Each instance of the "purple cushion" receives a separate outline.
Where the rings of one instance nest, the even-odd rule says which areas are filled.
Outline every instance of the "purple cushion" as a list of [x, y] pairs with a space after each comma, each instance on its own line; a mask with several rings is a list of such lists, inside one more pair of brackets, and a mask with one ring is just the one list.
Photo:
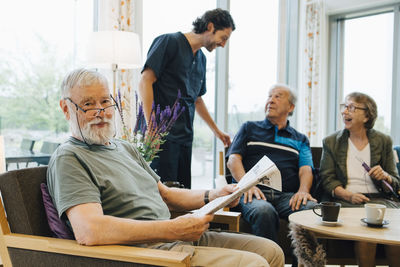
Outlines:
[[58, 213], [52, 201], [52, 199], [48, 191], [48, 187], [45, 183], [41, 183], [41, 188], [43, 201], [46, 213], [49, 226], [55, 237], [61, 238], [64, 239], [70, 239], [74, 240], [75, 239], [73, 234], [64, 221], [63, 221], [59, 218]]

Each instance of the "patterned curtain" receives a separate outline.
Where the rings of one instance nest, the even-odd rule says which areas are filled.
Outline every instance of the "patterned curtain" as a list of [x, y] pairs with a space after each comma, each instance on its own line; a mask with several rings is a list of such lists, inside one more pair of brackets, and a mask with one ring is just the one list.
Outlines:
[[[99, 17], [99, 30], [109, 30], [128, 31], [133, 32], [134, 10], [134, 0], [101, 0], [99, 6], [100, 6]], [[119, 90], [122, 101], [122, 107], [125, 124], [130, 132], [132, 130], [132, 126], [136, 118], [135, 111], [136, 107], [135, 100], [134, 79], [136, 70], [130, 70], [118, 69], [117, 74], [116, 85], [117, 91]], [[117, 136], [121, 138], [122, 132], [122, 122], [118, 119], [120, 115], [117, 115]]]
[[302, 48], [299, 55], [302, 55], [300, 62], [300, 72], [302, 76], [300, 79], [301, 94], [299, 103], [305, 103], [305, 105], [300, 122], [304, 122], [303, 131], [309, 138], [311, 146], [321, 146], [320, 141], [321, 141], [322, 127], [320, 120], [321, 118], [321, 109], [320, 105], [321, 101], [321, 92], [322, 88], [321, 73], [321, 42], [322, 44], [321, 32], [323, 21], [325, 14], [322, 1], [318, 0], [303, 0], [302, 2], [303, 25], [303, 29], [301, 30], [300, 45]]

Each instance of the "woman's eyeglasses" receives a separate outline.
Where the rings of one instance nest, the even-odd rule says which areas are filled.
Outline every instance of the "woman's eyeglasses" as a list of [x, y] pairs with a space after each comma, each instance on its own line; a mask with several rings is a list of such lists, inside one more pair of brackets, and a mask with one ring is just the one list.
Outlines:
[[366, 108], [358, 107], [352, 104], [347, 105], [347, 104], [342, 103], [341, 105], [340, 103], [340, 111], [343, 112], [347, 109], [348, 112], [354, 113], [356, 110], [357, 109], [364, 110], [364, 111], [368, 109]]

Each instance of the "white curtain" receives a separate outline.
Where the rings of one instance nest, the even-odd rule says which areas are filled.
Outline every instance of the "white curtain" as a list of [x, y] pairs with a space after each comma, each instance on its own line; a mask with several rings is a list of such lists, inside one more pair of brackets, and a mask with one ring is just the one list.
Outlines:
[[321, 107], [322, 85], [322, 49], [321, 51], [323, 37], [325, 13], [323, 2], [319, 0], [301, 0], [301, 8], [300, 17], [302, 22], [300, 31], [299, 72], [299, 97], [298, 106], [304, 107], [299, 111], [299, 129], [308, 136], [311, 146], [321, 146], [321, 142], [323, 129], [321, 112], [324, 107]]
[[[134, 7], [135, 9], [134, 1], [128, 0], [101, 0], [99, 3], [99, 31], [103, 30], [134, 31], [133, 23], [134, 21]], [[116, 86], [121, 95], [124, 120], [124, 122], [130, 132], [136, 119], [135, 89], [134, 88], [137, 84], [134, 79], [138, 77], [137, 72], [139, 70], [129, 70], [119, 69], [117, 73]], [[119, 120], [119, 115], [117, 115], [117, 136], [121, 138], [122, 132], [122, 125]], [[112, 75], [109, 71], [108, 75]]]

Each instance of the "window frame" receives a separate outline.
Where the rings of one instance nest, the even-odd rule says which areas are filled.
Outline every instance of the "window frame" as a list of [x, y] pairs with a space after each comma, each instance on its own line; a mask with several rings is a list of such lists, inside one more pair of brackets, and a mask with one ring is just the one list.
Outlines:
[[400, 101], [400, 17], [400, 3], [384, 5], [371, 8], [361, 9], [342, 13], [329, 16], [329, 60], [328, 83], [328, 98], [334, 101], [328, 101], [328, 117], [327, 132], [331, 133], [340, 129], [340, 118], [335, 115], [339, 112], [338, 108], [343, 95], [344, 40], [344, 32], [345, 34], [344, 24], [345, 20], [370, 16], [393, 12], [394, 16], [393, 45], [392, 88], [392, 100], [391, 123], [391, 136], [394, 144], [400, 144], [400, 124], [394, 122], [400, 121], [400, 105], [397, 105]]

